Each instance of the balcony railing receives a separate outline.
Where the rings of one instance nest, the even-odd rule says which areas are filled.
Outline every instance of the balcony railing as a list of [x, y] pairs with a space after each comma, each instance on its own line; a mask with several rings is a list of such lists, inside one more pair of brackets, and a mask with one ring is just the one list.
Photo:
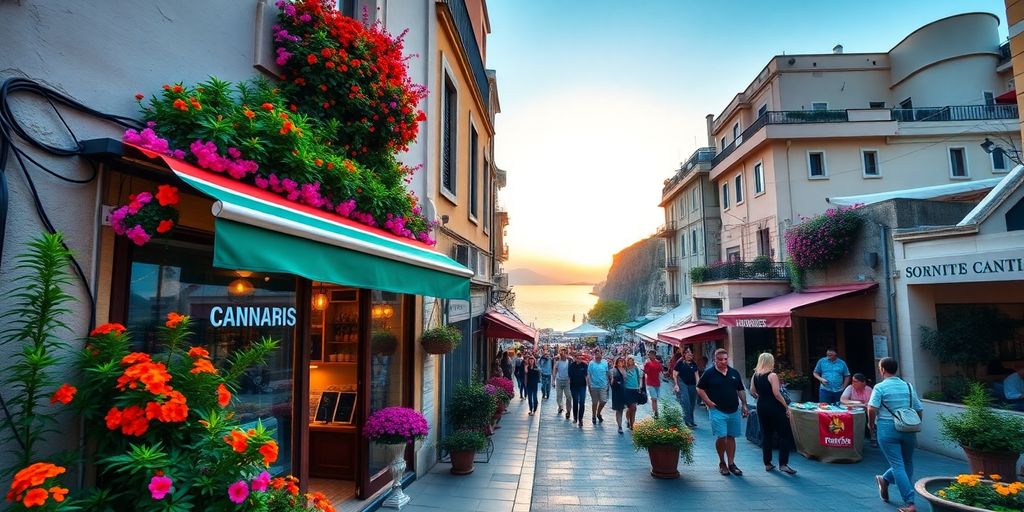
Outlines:
[[969, 121], [1018, 119], [1018, 105], [967, 105], [963, 106], [930, 107], [903, 109], [892, 109], [892, 119], [896, 121], [907, 122], [936, 121]]
[[677, 226], [675, 221], [669, 221], [662, 226], [658, 228], [656, 235], [660, 237], [669, 237], [673, 235], [677, 230]]
[[716, 149], [713, 147], [705, 147], [698, 149], [683, 163], [678, 171], [670, 178], [664, 182], [663, 191], [663, 195], [681, 181], [700, 163], [710, 163], [714, 158]]
[[[741, 143], [747, 140], [767, 124], [796, 124], [849, 122], [847, 110], [802, 110], [800, 111], [770, 111], [763, 114], [744, 130], [738, 139]], [[712, 168], [720, 162], [729, 156], [737, 148], [736, 139], [718, 153], [712, 161]]]
[[489, 104], [489, 85], [484, 64], [467, 7], [464, 0], [445, 0], [454, 22], [461, 43], [469, 61], [474, 80], [480, 92], [484, 105]]
[[690, 276], [693, 283], [727, 280], [778, 280], [785, 281], [789, 280], [788, 269], [784, 263], [765, 261], [744, 262], [739, 261], [717, 263], [707, 266], [691, 268]]
[[671, 270], [677, 269], [679, 265], [678, 257], [667, 257], [665, 264], [665, 268]]

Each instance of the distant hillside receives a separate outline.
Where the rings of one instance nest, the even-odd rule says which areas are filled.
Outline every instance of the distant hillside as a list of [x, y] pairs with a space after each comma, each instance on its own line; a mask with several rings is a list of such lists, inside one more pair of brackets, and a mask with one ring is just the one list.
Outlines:
[[614, 255], [612, 265], [608, 272], [607, 279], [599, 294], [600, 300], [620, 300], [625, 302], [629, 308], [630, 316], [634, 317], [649, 312], [650, 308], [664, 306], [664, 296], [666, 288], [664, 265], [665, 251], [663, 238], [650, 237], [635, 243]]
[[562, 284], [559, 280], [532, 270], [523, 268], [513, 269], [508, 271], [510, 285], [553, 285]]

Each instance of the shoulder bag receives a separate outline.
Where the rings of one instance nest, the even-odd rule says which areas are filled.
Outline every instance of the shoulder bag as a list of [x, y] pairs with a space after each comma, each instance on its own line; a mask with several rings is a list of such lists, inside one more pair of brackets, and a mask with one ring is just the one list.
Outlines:
[[[918, 412], [911, 407], [902, 408], [898, 408], [894, 411], [883, 403], [882, 404], [893, 417], [895, 429], [900, 432], [917, 432], [921, 431], [922, 425], [922, 421]], [[913, 394], [911, 386], [907, 382], [909, 398], [908, 405], [912, 405], [913, 401]]]
[[648, 397], [645, 383], [644, 379], [644, 375], [638, 369], [634, 368], [635, 371], [639, 374], [638, 379], [640, 384], [640, 388], [637, 392], [637, 397], [636, 397], [638, 405], [645, 405], [648, 401]]

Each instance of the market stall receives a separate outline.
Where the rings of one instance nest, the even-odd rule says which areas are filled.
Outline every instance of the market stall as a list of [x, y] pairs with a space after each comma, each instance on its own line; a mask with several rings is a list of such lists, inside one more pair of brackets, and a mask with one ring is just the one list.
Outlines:
[[866, 415], [864, 409], [841, 407], [811, 403], [795, 403], [790, 406], [792, 412], [791, 421], [796, 451], [807, 458], [827, 462], [839, 462], [844, 463], [859, 462], [862, 458]]

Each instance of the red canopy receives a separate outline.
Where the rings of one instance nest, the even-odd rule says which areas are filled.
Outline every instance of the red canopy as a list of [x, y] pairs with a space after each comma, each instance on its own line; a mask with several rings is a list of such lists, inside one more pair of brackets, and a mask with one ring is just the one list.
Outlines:
[[782, 295], [750, 305], [724, 312], [718, 314], [719, 325], [735, 327], [758, 327], [765, 328], [788, 327], [792, 325], [791, 315], [793, 311], [800, 308], [854, 294], [876, 287], [878, 283], [870, 282], [836, 286], [808, 288], [802, 292]]
[[689, 322], [671, 330], [658, 333], [658, 340], [677, 347], [683, 344], [689, 344], [714, 340], [724, 339], [726, 335], [725, 328], [714, 324], [700, 323]]
[[995, 97], [995, 102], [998, 104], [1016, 104], [1017, 101], [1016, 96], [1016, 89], [1011, 89], [1000, 95]]
[[487, 337], [500, 338], [516, 339], [536, 342], [538, 334], [536, 330], [526, 325], [520, 321], [510, 316], [495, 310], [491, 310], [484, 314], [485, 327], [484, 332]]

